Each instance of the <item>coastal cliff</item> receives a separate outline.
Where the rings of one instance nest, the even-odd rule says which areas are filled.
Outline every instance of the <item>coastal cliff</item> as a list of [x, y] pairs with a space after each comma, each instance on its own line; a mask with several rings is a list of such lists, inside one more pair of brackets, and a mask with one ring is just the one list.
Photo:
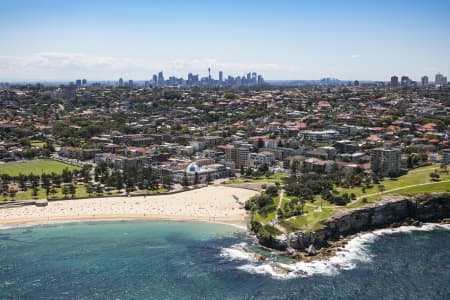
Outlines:
[[275, 237], [258, 237], [259, 242], [264, 246], [279, 250], [286, 250], [304, 252], [314, 255], [318, 249], [330, 246], [330, 243], [360, 232], [393, 226], [398, 226], [404, 224], [420, 224], [420, 222], [435, 222], [450, 218], [450, 193], [440, 193], [412, 196], [392, 196], [386, 197], [375, 203], [371, 203], [359, 208], [345, 210], [336, 213], [324, 222], [323, 228], [314, 232], [307, 232], [299, 231], [286, 234], [282, 234]]

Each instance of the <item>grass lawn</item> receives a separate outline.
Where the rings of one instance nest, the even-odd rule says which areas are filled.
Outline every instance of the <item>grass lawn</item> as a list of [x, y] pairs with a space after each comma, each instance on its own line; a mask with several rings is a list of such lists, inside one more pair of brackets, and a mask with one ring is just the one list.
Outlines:
[[165, 193], [169, 191], [165, 188], [160, 188], [156, 190], [141, 190], [130, 193], [133, 195], [152, 195], [154, 194]]
[[35, 147], [42, 148], [44, 147], [46, 143], [42, 141], [38, 140], [31, 140], [30, 142], [31, 146]]
[[[25, 191], [16, 193], [15, 200], [19, 201], [28, 200], [33, 200], [32, 193], [32, 189], [30, 188]], [[160, 193], [164, 193], [168, 191], [168, 190], [164, 188], [160, 188], [157, 190], [148, 191], [148, 193], [144, 190], [137, 191], [132, 193], [132, 195], [152, 195]], [[89, 195], [86, 191], [85, 185], [76, 185], [77, 188], [76, 193], [74, 198], [80, 198], [89, 197]], [[49, 197], [52, 199], [62, 199], [65, 197], [62, 193], [62, 188], [56, 188], [57, 193], [54, 195], [50, 194]], [[46, 194], [45, 189], [39, 188], [37, 199], [41, 199], [46, 198]], [[104, 192], [103, 196], [119, 195], [118, 191], [112, 190], [113, 191]], [[0, 201], [3, 201], [4, 199], [3, 195], [0, 195]], [[6, 198], [9, 200], [13, 199], [8, 195]], [[70, 199], [72, 195], [68, 195], [68, 199]], [[123, 194], [124, 189], [120, 190]], [[91, 196], [95, 196], [94, 192]]]
[[[432, 181], [429, 174], [437, 169], [439, 172], [439, 166], [433, 165], [412, 170], [405, 175], [395, 179], [386, 179], [379, 183], [384, 186], [386, 192], [379, 194], [378, 185], [374, 185], [363, 193], [361, 187], [350, 189], [337, 189], [341, 194], [345, 192], [349, 194], [353, 193], [360, 199], [346, 206], [336, 206], [326, 201], [321, 202], [324, 207], [321, 212], [315, 212], [314, 209], [321, 204], [320, 196], [316, 196], [316, 201], [312, 203], [308, 201], [305, 207], [306, 215], [295, 217], [282, 221], [282, 225], [289, 231], [299, 230], [312, 231], [316, 231], [322, 227], [321, 222], [331, 216], [336, 210], [360, 207], [364, 204], [361, 198], [367, 198], [367, 202], [375, 201], [386, 195], [410, 195], [422, 193], [439, 192], [450, 192], [450, 182], [441, 182], [450, 180], [450, 175], [440, 172], [440, 181]], [[418, 184], [427, 184], [414, 187], [407, 187]]]
[[303, 230], [309, 232], [315, 231], [321, 229], [323, 225], [322, 225], [321, 221], [325, 220], [333, 214], [334, 209], [328, 208], [323, 208], [322, 211], [318, 212], [313, 211], [313, 208], [305, 206], [306, 214], [301, 216], [294, 217], [286, 220], [282, 223], [288, 231]]
[[[354, 193], [358, 197], [365, 197], [370, 198], [365, 195], [375, 194], [379, 192], [378, 186], [383, 185], [386, 191], [412, 185], [434, 182], [430, 178], [429, 174], [435, 170], [439, 170], [439, 166], [434, 165], [428, 166], [409, 171], [408, 174], [399, 177], [395, 179], [386, 179], [382, 181], [378, 184], [372, 184], [372, 187], [366, 189], [364, 194], [361, 187], [350, 189], [345, 189], [339, 188], [337, 189], [341, 194], [345, 192], [349, 194]], [[450, 176], [440, 172], [441, 180], [449, 180]]]
[[226, 182], [230, 184], [251, 183], [274, 183], [279, 182], [281, 185], [283, 177], [287, 177], [290, 175], [283, 173], [275, 173], [268, 177], [264, 176], [252, 176], [248, 178], [243, 178], [232, 179], [228, 181]]
[[0, 174], [7, 174], [11, 176], [17, 176], [21, 173], [25, 175], [29, 175], [31, 173], [38, 175], [42, 174], [43, 172], [48, 174], [53, 172], [59, 174], [61, 174], [64, 168], [68, 168], [70, 170], [80, 170], [80, 168], [75, 166], [52, 160], [38, 160], [34, 161], [30, 161], [9, 163], [0, 165]]
[[[28, 190], [22, 192], [18, 192], [15, 197], [15, 200], [21, 201], [26, 200], [31, 200], [33, 199], [32, 194], [32, 189], [26, 189]], [[86, 191], [85, 186], [83, 185], [76, 185], [77, 189], [76, 190], [75, 198], [81, 198], [88, 197], [89, 195]], [[62, 193], [62, 188], [56, 188], [57, 193], [55, 195], [51, 194], [49, 196], [50, 199], [62, 199], [65, 197]], [[38, 194], [39, 195], [35, 198], [42, 199], [46, 198], [46, 193], [44, 188], [39, 188]], [[114, 195], [118, 195], [117, 191], [113, 191], [109, 192], [104, 192], [103, 196]], [[3, 195], [0, 195], [0, 199], [4, 201], [4, 199]], [[13, 199], [9, 196], [7, 196], [8, 201]], [[68, 199], [70, 199], [72, 195], [68, 195]], [[95, 193], [91, 195], [94, 197]]]
[[[268, 214], [266, 215], [268, 216], [263, 216], [257, 212], [256, 211], [253, 215], [253, 220], [256, 221], [257, 221], [263, 224], [267, 224], [273, 220], [276, 216], [276, 210], [274, 210], [274, 211]], [[280, 199], [279, 200], [279, 196], [278, 196], [271, 198], [273, 199], [275, 208], [276, 208]]]

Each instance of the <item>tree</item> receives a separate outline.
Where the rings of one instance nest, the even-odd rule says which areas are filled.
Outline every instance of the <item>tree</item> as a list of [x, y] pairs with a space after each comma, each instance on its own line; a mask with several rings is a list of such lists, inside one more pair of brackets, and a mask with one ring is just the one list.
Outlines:
[[440, 178], [440, 176], [437, 170], [435, 170], [435, 171], [429, 174], [429, 175], [433, 181], [438, 181]]
[[70, 193], [72, 198], [74, 198], [76, 193], [77, 188], [76, 187], [74, 184], [71, 184], [68, 186], [69, 192]]
[[90, 197], [91, 195], [92, 197], [92, 195], [94, 192], [94, 188], [91, 183], [87, 183], [86, 186], [86, 191]]
[[92, 167], [91, 166], [86, 164], [87, 165], [84, 165], [80, 173], [84, 183], [87, 183], [92, 180], [91, 179], [90, 171]]
[[95, 192], [97, 196], [103, 195], [103, 186], [102, 188], [101, 184], [98, 184], [95, 189]]
[[62, 189], [62, 192], [64, 196], [64, 198], [67, 198], [70, 193], [69, 188], [67, 185], [64, 185]]
[[67, 167], [63, 169], [62, 174], [62, 178], [63, 182], [68, 183], [72, 182], [73, 176], [73, 174]]
[[277, 187], [272, 185], [272, 186], [267, 187], [266, 191], [264, 192], [267, 194], [272, 197], [274, 197], [278, 195], [278, 191]]
[[57, 193], [57, 191], [55, 187], [53, 185], [50, 189], [50, 193], [52, 194], [53, 198], [54, 198]]
[[37, 187], [34, 187], [32, 191], [32, 196], [33, 198], [37, 198], [38, 194], [38, 190], [39, 191]]

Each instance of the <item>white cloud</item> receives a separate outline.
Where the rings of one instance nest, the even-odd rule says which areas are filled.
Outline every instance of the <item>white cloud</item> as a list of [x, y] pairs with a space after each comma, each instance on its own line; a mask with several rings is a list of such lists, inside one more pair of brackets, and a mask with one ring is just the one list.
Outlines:
[[49, 52], [42, 52], [29, 55], [19, 56], [0, 56], [0, 69], [2, 74], [5, 78], [18, 79], [37, 79], [41, 80], [48, 79], [54, 80], [59, 79], [73, 79], [74, 76], [79, 76], [93, 74], [104, 74], [99, 78], [108, 78], [114, 73], [126, 72], [132, 70], [140, 68], [138, 62], [128, 58], [120, 58], [104, 56], [98, 56], [79, 53]]
[[205, 77], [209, 66], [215, 77], [219, 70], [223, 70], [225, 74], [242, 75], [248, 72], [256, 72], [263, 75], [277, 73], [295, 72], [296, 68], [269, 63], [251, 63], [227, 62], [212, 58], [186, 59], [176, 59], [172, 61], [155, 63], [134, 59], [92, 55], [80, 53], [50, 52], [42, 52], [23, 56], [0, 56], [0, 72], [3, 77], [0, 80], [73, 80], [80, 77], [96, 80], [113, 80], [120, 77], [137, 79], [135, 80], [150, 78], [151, 74], [155, 73], [161, 70], [168, 76], [172, 75], [186, 77], [188, 72], [197, 73]]
[[361, 57], [361, 55], [359, 54], [352, 54], [351, 57], [353, 59], [357, 59]]

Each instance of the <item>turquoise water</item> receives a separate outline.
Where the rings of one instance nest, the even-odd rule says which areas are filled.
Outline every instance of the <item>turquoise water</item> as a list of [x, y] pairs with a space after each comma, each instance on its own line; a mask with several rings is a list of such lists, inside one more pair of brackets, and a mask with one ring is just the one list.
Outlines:
[[335, 272], [317, 268], [313, 275], [284, 277], [265, 272], [255, 272], [255, 269], [264, 270], [267, 263], [259, 263], [245, 260], [245, 253], [228, 249], [237, 249], [236, 244], [249, 242], [244, 232], [227, 225], [189, 222], [167, 222], [116, 221], [112, 222], [71, 223], [4, 229], [0, 230], [0, 299], [450, 299], [450, 231], [438, 228], [428, 231], [382, 234], [359, 241], [359, 251], [347, 259], [353, 261], [352, 267], [343, 263], [342, 268], [334, 266]]

